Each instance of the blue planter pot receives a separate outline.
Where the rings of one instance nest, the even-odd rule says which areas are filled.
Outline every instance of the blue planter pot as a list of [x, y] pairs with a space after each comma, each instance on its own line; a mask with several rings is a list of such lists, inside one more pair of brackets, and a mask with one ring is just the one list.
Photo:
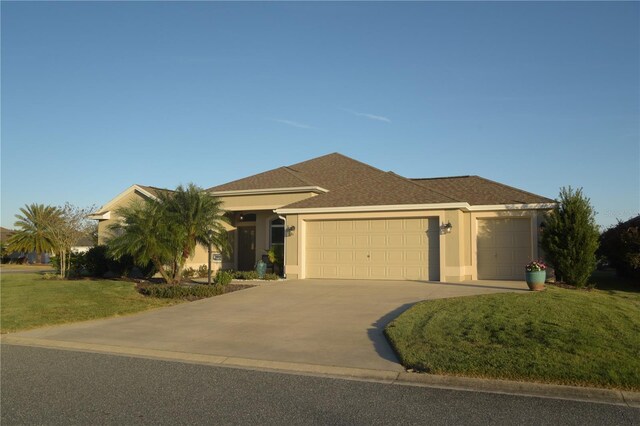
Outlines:
[[267, 265], [264, 261], [260, 260], [259, 260], [256, 265], [256, 271], [258, 275], [259, 279], [264, 279], [265, 273], [266, 273]]
[[546, 270], [540, 271], [525, 271], [525, 277], [527, 284], [531, 290], [535, 291], [539, 291], [545, 288], [544, 284], [546, 279]]

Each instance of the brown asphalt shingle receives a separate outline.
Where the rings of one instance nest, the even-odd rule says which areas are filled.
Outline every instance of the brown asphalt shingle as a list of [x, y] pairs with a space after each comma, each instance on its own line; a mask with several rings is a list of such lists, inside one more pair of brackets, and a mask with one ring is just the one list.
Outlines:
[[543, 203], [552, 203], [554, 200], [534, 194], [477, 176], [462, 176], [456, 177], [413, 179], [411, 180], [426, 188], [435, 191], [446, 194], [456, 199], [456, 201], [466, 202], [472, 205], [497, 205], [520, 204]]
[[225, 191], [316, 186], [330, 191], [289, 205], [283, 208], [308, 208], [419, 204], [431, 204], [461, 202], [477, 205], [542, 203], [554, 202], [552, 200], [476, 176], [426, 179], [408, 179], [390, 172], [386, 172], [337, 153], [333, 153], [289, 166], [275, 169], [207, 189], [212, 192]]
[[352, 183], [354, 177], [365, 178], [382, 172], [370, 166], [337, 153], [333, 153], [289, 166], [271, 170], [210, 188], [206, 191], [223, 191], [298, 187], [317, 186], [330, 190]]

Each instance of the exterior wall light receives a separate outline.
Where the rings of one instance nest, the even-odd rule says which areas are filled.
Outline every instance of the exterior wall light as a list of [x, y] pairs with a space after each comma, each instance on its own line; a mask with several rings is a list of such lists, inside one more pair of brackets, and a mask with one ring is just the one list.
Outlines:
[[292, 225], [287, 227], [286, 228], [286, 235], [288, 236], [292, 236], [294, 231], [295, 231], [296, 227]]
[[447, 223], [442, 225], [441, 228], [443, 234], [447, 234], [451, 233], [453, 227], [449, 220]]

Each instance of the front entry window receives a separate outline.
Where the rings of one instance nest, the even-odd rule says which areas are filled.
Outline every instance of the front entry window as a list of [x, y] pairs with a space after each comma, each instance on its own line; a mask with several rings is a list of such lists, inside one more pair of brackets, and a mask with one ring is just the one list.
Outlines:
[[278, 218], [270, 221], [270, 246], [279, 245], [284, 245], [284, 220]]

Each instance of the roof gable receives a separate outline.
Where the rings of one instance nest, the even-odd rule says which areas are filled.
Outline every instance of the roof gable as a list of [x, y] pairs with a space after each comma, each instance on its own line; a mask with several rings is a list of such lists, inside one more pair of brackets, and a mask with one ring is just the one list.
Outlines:
[[105, 214], [117, 207], [119, 202], [128, 195], [134, 192], [142, 195], [143, 197], [156, 199], [159, 192], [166, 191], [170, 191], [165, 189], [149, 186], [134, 184], [105, 204], [96, 212], [89, 215], [90, 218], [94, 219], [109, 218], [104, 216]]
[[290, 188], [316, 186], [330, 191], [353, 182], [354, 177], [365, 177], [375, 175], [383, 172], [371, 166], [337, 153], [330, 154], [288, 166], [270, 170], [238, 180], [212, 187], [207, 190], [211, 192]]

